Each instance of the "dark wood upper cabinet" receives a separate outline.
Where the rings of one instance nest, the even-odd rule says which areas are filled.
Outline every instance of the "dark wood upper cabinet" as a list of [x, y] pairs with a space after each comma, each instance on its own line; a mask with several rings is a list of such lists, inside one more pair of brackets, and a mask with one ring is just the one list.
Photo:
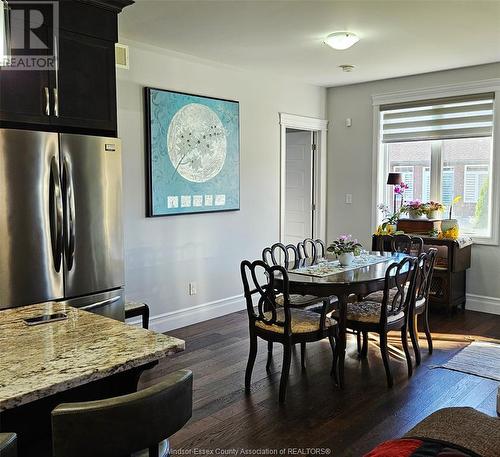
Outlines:
[[[79, 1], [59, 0], [59, 25], [57, 32], [49, 25], [36, 31], [42, 38], [57, 35], [57, 70], [13, 70], [0, 67], [0, 127], [6, 127], [108, 135], [116, 135], [116, 78], [114, 45], [117, 40], [117, 16], [123, 7], [133, 3], [131, 0], [91, 0]], [[22, 35], [12, 33], [13, 37]]]
[[58, 125], [82, 128], [99, 129], [109, 131], [116, 131], [116, 91], [114, 43], [81, 34], [61, 30], [59, 34], [59, 67], [54, 85], [59, 95], [56, 100], [57, 114], [52, 122]]

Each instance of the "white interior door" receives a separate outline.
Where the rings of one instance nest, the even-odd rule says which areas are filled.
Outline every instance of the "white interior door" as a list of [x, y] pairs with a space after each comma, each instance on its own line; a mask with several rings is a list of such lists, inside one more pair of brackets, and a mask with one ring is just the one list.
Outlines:
[[285, 205], [285, 221], [284, 240], [287, 245], [289, 243], [296, 244], [306, 238], [312, 238], [313, 232], [313, 132], [309, 131], [287, 131], [286, 136], [286, 156]]

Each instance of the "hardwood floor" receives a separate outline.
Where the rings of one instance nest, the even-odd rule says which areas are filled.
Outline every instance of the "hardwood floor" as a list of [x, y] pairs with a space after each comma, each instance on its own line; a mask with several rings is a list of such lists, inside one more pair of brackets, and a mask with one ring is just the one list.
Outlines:
[[433, 411], [448, 406], [471, 406], [495, 416], [497, 382], [474, 376], [434, 367], [445, 362], [467, 344], [468, 338], [500, 338], [500, 317], [471, 311], [458, 312], [454, 316], [432, 315], [431, 328], [434, 338], [434, 353], [429, 357], [425, 340], [421, 334], [422, 365], [415, 370], [412, 378], [408, 379], [404, 355], [396, 333], [391, 340], [391, 364], [396, 385], [388, 390], [376, 338], [370, 338], [368, 360], [358, 361], [355, 338], [349, 336], [346, 359], [346, 386], [344, 390], [337, 388], [329, 375], [331, 360], [330, 346], [327, 340], [307, 345], [307, 369], [303, 373], [300, 368], [300, 347], [293, 355], [287, 399], [284, 405], [278, 405], [278, 388], [281, 363], [281, 348], [275, 344], [274, 361], [269, 374], [265, 371], [266, 343], [259, 340], [259, 350], [252, 378], [252, 392], [249, 397], [244, 395], [244, 374], [249, 348], [246, 310], [173, 331], [168, 333], [186, 340], [186, 351], [163, 361], [141, 378], [141, 388], [156, 383], [167, 373], [183, 368], [190, 368], [194, 374], [194, 411], [191, 421], [170, 440], [174, 450], [183, 449], [189, 455], [208, 449], [285, 449], [281, 455], [292, 455], [290, 448], [299, 448], [303, 455], [315, 455], [306, 448], [326, 448], [334, 456], [360, 456], [382, 441], [400, 436]]

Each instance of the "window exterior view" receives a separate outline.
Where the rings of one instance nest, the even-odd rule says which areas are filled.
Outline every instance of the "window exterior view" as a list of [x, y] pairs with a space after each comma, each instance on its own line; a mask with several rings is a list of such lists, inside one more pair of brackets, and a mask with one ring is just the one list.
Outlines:
[[[479, 236], [488, 236], [490, 231], [490, 180], [492, 145], [492, 137], [480, 138], [452, 139], [447, 140], [391, 143], [386, 146], [389, 172], [401, 172], [404, 182], [409, 186], [404, 195], [405, 201], [417, 200], [428, 201], [437, 199], [449, 208], [454, 197], [461, 195], [462, 199], [453, 207], [453, 217], [459, 220], [461, 231]], [[440, 184], [434, 197], [431, 192], [431, 176], [434, 172], [441, 178], [437, 180]], [[437, 155], [437, 163], [441, 163], [441, 170], [434, 170], [432, 156], [434, 150]]]

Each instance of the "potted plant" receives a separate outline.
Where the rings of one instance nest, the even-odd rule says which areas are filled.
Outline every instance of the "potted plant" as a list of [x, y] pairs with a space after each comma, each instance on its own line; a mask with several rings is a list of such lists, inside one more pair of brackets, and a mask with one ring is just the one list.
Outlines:
[[383, 218], [382, 223], [380, 227], [382, 232], [386, 232], [387, 234], [391, 234], [397, 232], [397, 222], [401, 214], [400, 210], [393, 212], [391, 212], [389, 208], [386, 204], [381, 203], [377, 207], [382, 213], [384, 217]]
[[409, 202], [402, 206], [401, 210], [403, 213], [407, 213], [409, 215], [410, 219], [420, 219], [426, 212], [426, 208], [424, 204], [419, 200], [418, 199]]
[[451, 203], [449, 208], [448, 219], [446, 219], [442, 220], [441, 224], [441, 228], [442, 232], [446, 232], [452, 229], [457, 228], [457, 232], [458, 230], [458, 223], [457, 219], [452, 219], [452, 216], [453, 206], [461, 200], [463, 198], [460, 196], [456, 196]]
[[439, 213], [443, 212], [445, 210], [445, 206], [442, 203], [431, 201], [425, 204], [426, 214], [428, 219], [438, 219], [439, 217]]
[[360, 254], [362, 246], [357, 239], [353, 239], [351, 235], [341, 235], [338, 239], [334, 240], [326, 250], [335, 254], [338, 258], [341, 266], [350, 266], [354, 260], [354, 256]]

